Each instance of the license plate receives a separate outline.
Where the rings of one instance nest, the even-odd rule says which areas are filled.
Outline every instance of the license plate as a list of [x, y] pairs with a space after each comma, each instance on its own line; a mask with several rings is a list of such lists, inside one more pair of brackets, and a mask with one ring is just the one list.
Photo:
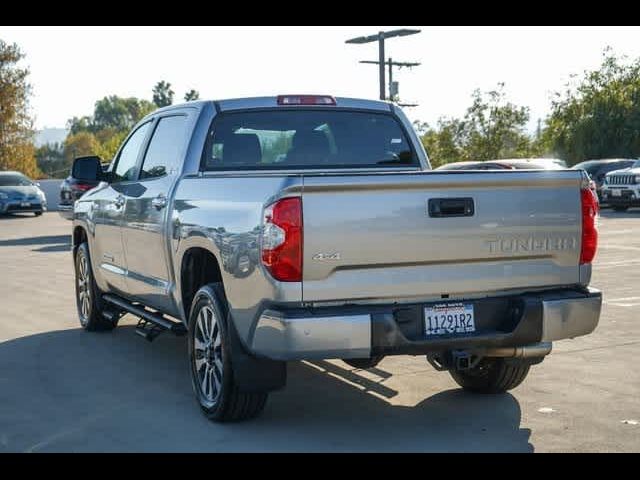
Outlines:
[[622, 191], [620, 190], [612, 190], [611, 192], [613, 197], [618, 197], [622, 196]]
[[20, 206], [23, 207], [29, 207], [31, 206], [30, 202], [21, 202]]
[[475, 332], [474, 308], [473, 304], [461, 303], [450, 303], [448, 304], [438, 304], [425, 307], [425, 327], [427, 336], [432, 335], [459, 334], [464, 333]]

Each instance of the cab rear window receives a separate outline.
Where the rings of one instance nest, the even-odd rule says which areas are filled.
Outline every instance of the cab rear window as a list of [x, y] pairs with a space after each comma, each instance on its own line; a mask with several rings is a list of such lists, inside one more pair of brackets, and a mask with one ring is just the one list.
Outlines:
[[390, 114], [342, 110], [293, 109], [222, 113], [213, 121], [204, 156], [204, 169], [208, 171], [245, 169], [366, 168], [405, 166], [419, 166], [418, 161], [404, 132], [397, 120]]

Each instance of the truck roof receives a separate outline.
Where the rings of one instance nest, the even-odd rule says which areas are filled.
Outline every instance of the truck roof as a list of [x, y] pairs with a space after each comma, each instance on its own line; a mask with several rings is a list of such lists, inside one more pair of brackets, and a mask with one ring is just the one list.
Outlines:
[[[239, 110], [248, 109], [285, 107], [278, 104], [278, 96], [264, 96], [262, 97], [253, 97], [211, 100], [201, 100], [167, 106], [154, 111], [152, 114], [178, 109], [188, 106], [191, 107], [202, 108], [207, 104], [216, 104], [221, 111]], [[344, 97], [334, 97], [336, 102], [335, 106], [339, 108], [349, 108], [389, 112], [391, 109], [390, 103], [385, 101]], [[326, 95], [321, 96], [326, 97]]]

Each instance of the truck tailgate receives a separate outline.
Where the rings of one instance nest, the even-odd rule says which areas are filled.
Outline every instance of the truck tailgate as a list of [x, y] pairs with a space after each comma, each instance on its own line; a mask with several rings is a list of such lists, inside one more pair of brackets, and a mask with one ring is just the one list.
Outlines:
[[304, 241], [303, 260], [303, 301], [308, 302], [328, 302], [346, 300], [375, 301], [456, 297], [499, 293], [511, 290], [579, 284], [579, 265], [581, 234], [580, 171], [434, 172], [383, 174], [305, 175], [303, 193]]

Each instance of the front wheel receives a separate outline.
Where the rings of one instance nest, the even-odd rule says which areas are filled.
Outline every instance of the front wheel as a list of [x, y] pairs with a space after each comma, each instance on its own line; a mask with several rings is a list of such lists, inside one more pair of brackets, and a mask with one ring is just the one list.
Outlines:
[[225, 297], [221, 284], [212, 284], [199, 289], [194, 298], [189, 319], [189, 351], [192, 386], [201, 409], [210, 420], [220, 422], [245, 420], [257, 416], [264, 408], [267, 398], [267, 392], [241, 392], [235, 381], [231, 361], [230, 335], [227, 326], [227, 310]]
[[526, 377], [530, 368], [530, 364], [519, 360], [499, 358], [485, 358], [478, 363], [475, 367], [465, 370], [458, 370], [452, 369], [448, 371], [452, 377], [463, 389], [477, 393], [503, 393], [516, 387], [522, 383]]

